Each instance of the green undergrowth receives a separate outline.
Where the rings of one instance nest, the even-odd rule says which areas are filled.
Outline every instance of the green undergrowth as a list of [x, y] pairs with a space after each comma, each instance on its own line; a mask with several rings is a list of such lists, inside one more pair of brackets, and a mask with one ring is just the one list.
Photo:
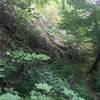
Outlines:
[[98, 72], [93, 72], [91, 76], [92, 84], [91, 88], [96, 92], [100, 92], [100, 71], [96, 71]]
[[[93, 98], [88, 92], [85, 86], [82, 74], [84, 73], [84, 66], [86, 65], [80, 64], [71, 64], [62, 59], [58, 59], [55, 61], [54, 61], [51, 63], [50, 59], [51, 58], [44, 54], [39, 54], [26, 52], [22, 50], [18, 50], [16, 51], [12, 51], [6, 52], [6, 58], [2, 60], [0, 60], [0, 80], [3, 82], [0, 84], [5, 83], [4, 90], [6, 92], [1, 91], [0, 100], [94, 100]], [[13, 83], [12, 85], [12, 80], [14, 80]], [[78, 67], [78, 71], [77, 69]]]

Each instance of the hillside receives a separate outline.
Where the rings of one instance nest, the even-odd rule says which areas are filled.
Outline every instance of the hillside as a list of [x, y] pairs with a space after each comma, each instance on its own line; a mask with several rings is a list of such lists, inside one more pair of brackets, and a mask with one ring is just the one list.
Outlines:
[[100, 100], [100, 33], [100, 4], [99, 0], [90, 1], [84, 0], [85, 1], [79, 0], [21, 0], [1, 0], [0, 3], [0, 100]]

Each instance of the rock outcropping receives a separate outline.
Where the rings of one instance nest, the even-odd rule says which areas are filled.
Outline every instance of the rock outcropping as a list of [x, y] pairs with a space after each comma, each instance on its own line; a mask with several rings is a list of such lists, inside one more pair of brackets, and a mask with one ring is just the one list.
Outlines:
[[[76, 61], [80, 61], [82, 56], [82, 51], [79, 47], [77, 48], [73, 46], [69, 45], [67, 45], [60, 40], [62, 39], [58, 36], [54, 36], [49, 34], [46, 30], [48, 28], [49, 28], [46, 24], [46, 22], [41, 19], [36, 19], [35, 22], [30, 22], [23, 18], [23, 19], [19, 17], [18, 16], [14, 10], [9, 7], [9, 5], [3, 5], [6, 3], [1, 3], [0, 6], [0, 49], [1, 47], [0, 51], [12, 50], [12, 51], [20, 48], [26, 50], [30, 52], [39, 52], [44, 53], [54, 58], [59, 57], [63, 57], [70, 60]], [[20, 21], [18, 20], [19, 18], [20, 20]]]

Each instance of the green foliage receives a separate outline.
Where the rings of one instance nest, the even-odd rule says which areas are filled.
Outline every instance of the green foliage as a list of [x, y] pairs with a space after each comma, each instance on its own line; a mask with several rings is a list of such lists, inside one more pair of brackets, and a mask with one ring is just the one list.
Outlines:
[[50, 86], [46, 83], [41, 84], [43, 83], [38, 83], [40, 84], [35, 84], [37, 89], [39, 89], [43, 90], [47, 92], [51, 92], [50, 91], [52, 88], [52, 86]]
[[[66, 61], [63, 59], [57, 59], [57, 61], [53, 62], [48, 60], [52, 60], [47, 55], [43, 54], [38, 54], [34, 52], [30, 52], [26, 49], [24, 50], [26, 51], [22, 50], [11, 51], [7, 49], [6, 56], [3, 60], [1, 56], [0, 57], [0, 93], [4, 92], [5, 91], [6, 93], [0, 95], [0, 100], [89, 100], [93, 100], [92, 95], [89, 95], [89, 92], [84, 83], [82, 73], [84, 73], [84, 67], [87, 65], [75, 64], [70, 64]], [[11, 9], [15, 10], [16, 14], [16, 20], [18, 25], [16, 29], [16, 31], [14, 35], [19, 38], [20, 36], [20, 40], [24, 40], [22, 42], [27, 44], [31, 41], [34, 43], [34, 39], [36, 38], [38, 33], [37, 31], [33, 31], [33, 27], [30, 27], [30, 24], [34, 25], [34, 21], [36, 17], [38, 21], [39, 15], [35, 16], [31, 11], [30, 5], [35, 3], [36, 7], [45, 17], [47, 19], [48, 27], [50, 23], [54, 24], [59, 22], [60, 20], [60, 28], [66, 30], [67, 36], [66, 33], [63, 37], [65, 38], [60, 41], [64, 41], [67, 42], [67, 44], [76, 45], [83, 47], [86, 52], [89, 53], [93, 50], [93, 43], [96, 42], [96, 45], [100, 36], [95, 34], [98, 33], [99, 35], [99, 26], [100, 28], [99, 21], [99, 13], [100, 9], [97, 10], [99, 11], [93, 11], [93, 7], [87, 2], [87, 0], [55, 0], [51, 0], [52, 2], [49, 0], [7, 0], [7, 5], [5, 5], [11, 7]], [[95, 90], [100, 90], [100, 74], [98, 71], [97, 73], [93, 73], [92, 79], [93, 83], [93, 88], [97, 89]], [[49, 26], [54, 28], [50, 28], [50, 32], [48, 31], [50, 33], [51, 38], [53, 38], [51, 34], [55, 34], [54, 30], [56, 30], [56, 26], [52, 25]], [[15, 91], [9, 90], [9, 87], [12, 87], [19, 93], [15, 93]], [[31, 40], [30, 40], [26, 38], [32, 33], [33, 34]], [[59, 6], [58, 1], [60, 4], [62, 1], [62, 8], [64, 9], [59, 10], [61, 4]], [[28, 34], [28, 30], [32, 30], [31, 33]], [[56, 10], [56, 14], [55, 12], [50, 9]], [[24, 95], [24, 99], [20, 98]], [[45, 11], [41, 11], [45, 9], [47, 9]], [[13, 44], [13, 45], [17, 48], [15, 44]], [[9, 49], [13, 50], [15, 49], [11, 48]], [[0, 43], [0, 48], [2, 47]], [[19, 83], [17, 83], [17, 78]], [[21, 96], [19, 98], [18, 94]], [[61, 16], [57, 15], [61, 14]], [[8, 90], [5, 88], [6, 86]], [[61, 13], [58, 12], [61, 11]], [[4, 91], [2, 89], [3, 87]], [[98, 23], [95, 22], [97, 21]]]
[[49, 96], [46, 96], [46, 95], [39, 92], [37, 92], [33, 90], [31, 93], [30, 100], [55, 100], [55, 99]]
[[[19, 51], [11, 52], [6, 52], [6, 57], [7, 55], [6, 59], [2, 60], [0, 60], [0, 80], [3, 81], [3, 80], [6, 81], [7, 86], [11, 85], [9, 84], [10, 78], [11, 80], [14, 75], [14, 77], [19, 79], [20, 77], [20, 87], [19, 85], [16, 89], [21, 92], [21, 93], [25, 91], [27, 94], [30, 91], [33, 86], [34, 82], [36, 82], [36, 81], [38, 78], [37, 74], [36, 67], [40, 67], [39, 66], [44, 64], [44, 63], [50, 59], [50, 57], [48, 57], [48, 56], [44, 54], [40, 54], [32, 53], [21, 51], [17, 50]], [[17, 72], [19, 75], [16, 76]]]
[[0, 78], [5, 78], [4, 74], [5, 68], [3, 67], [5, 64], [6, 63], [2, 60], [0, 60]]
[[[21, 73], [23, 73], [21, 77], [21, 81], [20, 85], [16, 88], [15, 89], [19, 92], [21, 96], [29, 94], [30, 90], [31, 91], [30, 95], [23, 99], [26, 100], [67, 100], [65, 99], [72, 100], [86, 100], [82, 98], [83, 97], [87, 94], [83, 95], [82, 96], [83, 90], [78, 91], [78, 93], [72, 90], [73, 86], [75, 86], [76, 83], [74, 79], [76, 78], [74, 76], [73, 78], [73, 73], [76, 77], [76, 74], [73, 69], [74, 69], [73, 65], [69, 65], [62, 60], [63, 61], [59, 60], [58, 62], [55, 62], [51, 65], [44, 63], [39, 63], [45, 61], [46, 61], [50, 58], [47, 56], [34, 54], [36, 55], [34, 57], [31, 53], [27, 53], [22, 51], [18, 51], [14, 52], [7, 52], [7, 55], [12, 58], [8, 59], [10, 60], [19, 63], [19, 65], [22, 64], [27, 67], [24, 68], [27, 68], [27, 71]], [[74, 81], [74, 83], [69, 83], [72, 81]], [[81, 92], [82, 97], [80, 95]], [[14, 95], [14, 92], [10, 92], [13, 93]], [[40, 57], [40, 58], [38, 57], [39, 55]], [[45, 59], [42, 58], [44, 57]], [[58, 70], [59, 67], [59, 72]], [[28, 73], [31, 72], [30, 74]], [[78, 88], [81, 86], [77, 87]], [[83, 86], [82, 89], [84, 88]], [[38, 67], [35, 67], [36, 66]]]
[[51, 58], [49, 57], [44, 54], [28, 53], [26, 51], [26, 53], [22, 51], [15, 51], [17, 52], [13, 52], [9, 55], [13, 58], [13, 60], [17, 61], [15, 62], [23, 63], [36, 64], [37, 63], [49, 60]]
[[0, 100], [21, 100], [21, 99], [18, 95], [10, 94], [12, 93], [8, 93], [0, 95]]
[[[63, 68], [63, 66], [67, 66], [63, 71], [62, 73], [59, 73], [62, 74], [63, 73], [65, 75], [66, 73], [66, 76], [62, 77], [65, 79], [63, 81], [59, 76], [58, 78], [59, 72], [56, 73], [54, 72], [58, 70], [56, 69], [55, 69], [51, 70], [50, 68], [51, 66], [47, 64], [43, 64], [39, 63], [49, 59], [49, 57], [45, 55], [46, 56], [42, 55], [38, 55], [40, 56], [40, 58], [37, 57], [39, 56], [35, 54], [35, 56], [31, 55], [33, 54], [22, 52], [24, 51], [18, 51], [14, 52], [7, 52], [8, 57], [9, 56], [11, 60], [20, 64], [22, 64], [26, 67], [29, 72], [29, 70], [33, 73], [29, 74], [28, 72], [24, 72], [23, 76], [21, 78], [21, 83], [19, 87], [17, 89], [20, 93], [24, 95], [26, 93], [24, 92], [29, 93], [32, 89], [33, 86], [33, 91], [31, 92], [31, 96], [27, 97], [26, 100], [28, 99], [29, 100], [39, 100], [37, 99], [44, 100], [57, 100], [55, 99], [62, 100], [66, 100], [68, 97], [70, 100], [74, 100], [75, 98], [79, 98], [79, 96], [73, 91], [72, 93], [69, 91], [72, 91], [70, 88], [70, 84], [65, 80], [67, 78], [68, 80], [68, 76], [69, 78], [69, 80], [73, 80], [73, 77], [70, 77], [69, 76], [73, 75], [72, 74], [72, 69], [70, 65], [65, 65], [65, 63], [60, 61], [58, 62], [60, 63], [56, 62], [56, 63], [52, 65], [52, 67], [56, 66], [56, 68], [59, 66], [59, 68]], [[68, 90], [67, 93], [69, 94], [66, 94], [66, 89]], [[38, 66], [36, 67], [35, 68], [34, 70], [34, 65], [35, 66]], [[31, 77], [29, 80], [30, 75]], [[30, 67], [31, 65], [32, 67], [32, 68]], [[45, 59], [42, 58], [44, 57]], [[81, 100], [80, 98], [79, 100]]]
[[[72, 100], [85, 100], [85, 99], [80, 97], [78, 94], [71, 90], [67, 88], [63, 88], [60, 92], [60, 89], [58, 93], [52, 86], [52, 91], [48, 91], [47, 93], [45, 92], [41, 93], [41, 91], [37, 92], [33, 90], [31, 93], [31, 99], [33, 100], [38, 100], [37, 98], [41, 97], [42, 98], [39, 100], [42, 100], [42, 99], [45, 100], [52, 100], [50, 99], [55, 100], [56, 100], [56, 98], [60, 100], [60, 99], [63, 100], [67, 100], [65, 99]], [[42, 88], [43, 90], [45, 89], [43, 88]], [[45, 84], [47, 84], [46, 82]], [[55, 94], [57, 95], [54, 95]], [[36, 97], [36, 95], [37, 95], [37, 96]], [[58, 97], [57, 98], [57, 96], [58, 96]], [[34, 99], [32, 99], [32, 98], [33, 98]]]
[[78, 94], [73, 91], [66, 88], [64, 88], [64, 91], [62, 91], [64, 94], [70, 98], [70, 100], [85, 100], [85, 99], [78, 96]]
[[[36, 65], [37, 64], [42, 63], [50, 59], [50, 57], [49, 57], [44, 54], [40, 54], [32, 53], [33, 54], [29, 53], [26, 53], [22, 51], [17, 51], [13, 52], [6, 52], [6, 54], [8, 57], [4, 60], [0, 60], [0, 74], [2, 78], [3, 77], [4, 77], [1, 73], [5, 73], [3, 72], [7, 73], [5, 72], [10, 71], [12, 70], [13, 72], [15, 70], [16, 72], [16, 67], [18, 67], [17, 64], [18, 62], [19, 65], [22, 64], [27, 67]], [[9, 64], [8, 62], [9, 60]]]
[[5, 60], [0, 60], [0, 80], [6, 80], [8, 76], [9, 73], [13, 71], [16, 71], [16, 66], [9, 62], [8, 64], [8, 59], [3, 59]]
[[83, 20], [81, 16], [80, 17], [81, 12], [80, 10], [80, 14], [78, 11], [73, 11], [75, 10], [70, 11], [64, 10], [66, 11], [63, 11], [62, 19], [61, 22], [62, 22], [61, 26], [62, 28], [70, 31], [70, 30], [75, 31], [77, 31], [79, 28], [80, 27], [82, 26], [82, 22]]
[[[68, 1], [64, 4], [66, 5], [65, 10], [64, 8], [62, 12], [61, 10], [62, 15], [61, 18], [61, 22], [60, 27], [64, 29], [70, 34], [74, 34], [77, 38], [74, 40], [77, 42], [74, 42], [78, 45], [82, 46], [83, 44], [83, 47], [87, 49], [87, 47], [90, 48], [92, 47], [88, 46], [92, 44], [91, 43], [96, 46], [100, 40], [99, 31], [99, 21], [100, 21], [98, 17], [99, 17], [98, 6], [95, 2], [96, 1], [90, 0], [83, 0], [85, 1], [79, 0], [81, 1], [77, 0], [65, 0]], [[89, 38], [90, 40], [87, 42], [86, 42]], [[78, 39], [78, 43], [77, 41]]]
[[71, 34], [67, 34], [69, 35], [66, 35], [65, 40], [65, 42], [72, 45], [73, 44], [77, 43], [78, 40], [76, 36]]

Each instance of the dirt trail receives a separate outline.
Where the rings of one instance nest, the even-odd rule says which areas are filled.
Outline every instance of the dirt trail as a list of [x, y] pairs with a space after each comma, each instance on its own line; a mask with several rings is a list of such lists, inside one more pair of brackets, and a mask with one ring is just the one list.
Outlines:
[[[93, 83], [92, 84], [91, 74], [89, 74], [85, 73], [84, 76], [84, 81], [88, 90], [91, 96], [92, 95], [94, 98], [94, 100], [100, 100], [100, 92], [96, 92], [92, 87]], [[88, 68], [87, 67], [87, 69], [88, 69]]]

